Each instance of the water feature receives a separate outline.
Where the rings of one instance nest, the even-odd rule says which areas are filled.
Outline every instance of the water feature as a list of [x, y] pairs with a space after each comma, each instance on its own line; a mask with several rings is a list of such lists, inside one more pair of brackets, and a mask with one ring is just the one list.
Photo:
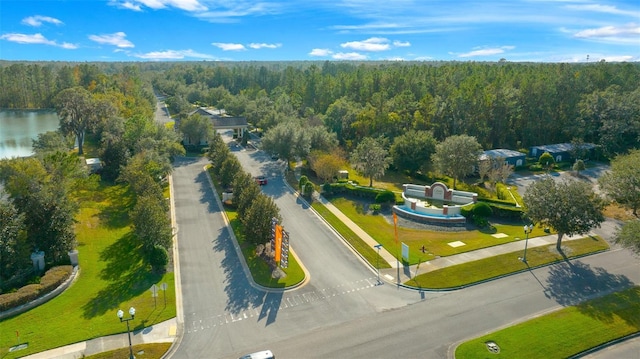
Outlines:
[[0, 110], [0, 159], [16, 157], [24, 157], [32, 155], [32, 140], [37, 138], [38, 134], [47, 132], [57, 130], [59, 126], [59, 119], [54, 110]]
[[405, 204], [393, 206], [393, 211], [399, 216], [416, 222], [432, 224], [451, 227], [463, 227], [466, 223], [466, 219], [461, 213], [462, 206], [475, 203], [477, 200], [477, 193], [449, 189], [444, 183], [436, 182], [429, 186], [410, 184], [404, 184], [402, 196]]

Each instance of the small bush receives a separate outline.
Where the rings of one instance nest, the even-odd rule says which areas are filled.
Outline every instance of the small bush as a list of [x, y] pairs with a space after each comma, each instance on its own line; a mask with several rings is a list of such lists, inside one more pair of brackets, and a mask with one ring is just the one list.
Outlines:
[[378, 193], [375, 198], [375, 202], [378, 203], [388, 203], [395, 202], [395, 195], [392, 191], [386, 190], [385, 191]]
[[375, 214], [376, 214], [380, 211], [382, 206], [379, 204], [371, 204], [369, 207], [370, 210]]
[[60, 266], [54, 267], [48, 270], [42, 278], [40, 284], [42, 287], [42, 293], [48, 293], [52, 291], [62, 284], [66, 280], [68, 279], [72, 272], [74, 268], [70, 265], [66, 265], [64, 266]]
[[29, 284], [20, 288], [17, 291], [0, 295], [0, 311], [5, 311], [27, 303], [54, 290], [70, 277], [74, 267], [67, 265], [50, 268], [44, 275], [39, 283]]
[[474, 224], [478, 227], [480, 228], [484, 228], [487, 227], [489, 222], [488, 222], [487, 218], [484, 217], [474, 216], [473, 219]]
[[163, 246], [159, 245], [155, 245], [149, 252], [149, 263], [152, 267], [155, 272], [160, 273], [164, 273], [169, 262], [169, 255], [167, 250]]
[[484, 202], [477, 202], [474, 206], [472, 211], [473, 211], [474, 218], [479, 217], [486, 218], [491, 216], [493, 212], [492, 209], [489, 204], [488, 204]]
[[304, 190], [304, 186], [309, 182], [309, 180], [307, 176], [303, 175], [299, 180], [299, 188], [300, 190]]
[[314, 191], [314, 188], [313, 183], [309, 182], [307, 182], [304, 184], [303, 191], [303, 195], [308, 198], [310, 198]]

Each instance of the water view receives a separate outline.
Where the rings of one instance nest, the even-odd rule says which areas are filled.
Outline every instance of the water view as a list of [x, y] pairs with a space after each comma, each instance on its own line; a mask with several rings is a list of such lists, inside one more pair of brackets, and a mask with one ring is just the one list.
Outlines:
[[30, 156], [32, 153], [32, 140], [37, 138], [38, 134], [50, 131], [58, 130], [59, 124], [59, 120], [54, 110], [0, 110], [0, 159], [6, 158]]

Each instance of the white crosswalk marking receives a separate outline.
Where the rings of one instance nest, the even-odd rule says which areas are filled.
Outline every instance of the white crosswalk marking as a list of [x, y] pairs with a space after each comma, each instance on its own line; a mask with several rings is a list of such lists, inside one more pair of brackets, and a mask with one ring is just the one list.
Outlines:
[[[284, 293], [279, 302], [266, 302], [262, 305], [273, 308], [277, 304], [279, 310], [290, 309], [300, 306], [303, 306], [313, 302], [324, 301], [330, 301], [335, 297], [350, 294], [371, 288], [377, 287], [377, 278], [366, 278], [361, 280], [345, 283], [341, 283], [336, 286], [309, 291], [301, 293], [295, 292], [290, 294]], [[186, 333], [193, 333], [203, 330], [210, 330], [215, 327], [240, 322], [247, 319], [255, 317], [260, 318], [263, 309], [260, 307], [255, 307], [235, 312], [226, 312], [222, 314], [208, 316], [205, 318], [199, 318], [197, 313], [190, 313], [191, 321], [191, 325], [186, 326]]]

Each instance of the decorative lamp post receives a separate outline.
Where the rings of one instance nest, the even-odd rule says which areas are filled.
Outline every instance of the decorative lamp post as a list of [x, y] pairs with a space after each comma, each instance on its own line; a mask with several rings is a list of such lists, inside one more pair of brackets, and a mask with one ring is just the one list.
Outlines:
[[531, 225], [524, 225], [524, 231], [526, 236], [525, 243], [524, 256], [523, 254], [522, 262], [527, 263], [527, 259], [526, 258], [528, 242], [529, 233], [531, 233], [533, 229], [533, 224], [529, 224]]
[[127, 325], [127, 329], [129, 344], [130, 354], [129, 358], [131, 359], [135, 359], [132, 349], [131, 332], [130, 333], [129, 321], [133, 320], [135, 316], [135, 311], [136, 311], [134, 307], [130, 307], [129, 311], [130, 317], [131, 318], [123, 318], [124, 314], [123, 310], [118, 310], [117, 315], [121, 322], [125, 321]]
[[376, 260], [377, 276], [377, 281], [378, 285], [381, 284], [380, 277], [379, 263], [380, 253], [380, 249], [382, 246], [381, 244], [377, 244], [373, 246], [378, 250], [378, 255]]

